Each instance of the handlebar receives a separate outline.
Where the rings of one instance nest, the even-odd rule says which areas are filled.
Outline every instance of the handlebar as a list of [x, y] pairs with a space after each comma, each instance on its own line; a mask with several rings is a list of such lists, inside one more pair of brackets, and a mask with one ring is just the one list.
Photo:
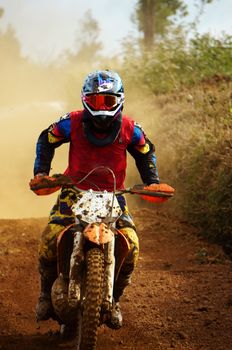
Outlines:
[[143, 184], [141, 185], [135, 185], [132, 187], [126, 188], [125, 190], [121, 190], [121, 194], [125, 193], [136, 194], [144, 196], [157, 197], [165, 198], [169, 198], [173, 197], [174, 193], [159, 191], [155, 191], [144, 189], [144, 187], [148, 187], [147, 186]]
[[[52, 176], [46, 176], [39, 178], [30, 180], [30, 189], [38, 194], [49, 194], [54, 192], [58, 190], [62, 187], [69, 187], [73, 188], [78, 192], [83, 192], [83, 190], [77, 187], [70, 176], [65, 175], [61, 174], [55, 174]], [[156, 190], [152, 190], [152, 188], [148, 189], [149, 186], [146, 186], [145, 184], [135, 185], [135, 186], [120, 190], [117, 190], [113, 192], [115, 195], [126, 194], [126, 193], [135, 194], [142, 196], [165, 198], [167, 199], [173, 197], [174, 193], [174, 189], [171, 187], [165, 184], [169, 191]], [[44, 192], [40, 191], [44, 189]]]

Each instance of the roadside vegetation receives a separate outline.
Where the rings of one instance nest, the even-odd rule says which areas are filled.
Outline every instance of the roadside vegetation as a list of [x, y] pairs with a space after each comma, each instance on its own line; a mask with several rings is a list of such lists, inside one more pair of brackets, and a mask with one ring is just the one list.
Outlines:
[[[209, 239], [221, 243], [224, 247], [226, 252], [232, 256], [232, 113], [232, 37], [225, 35], [216, 39], [207, 34], [202, 36], [198, 34], [189, 41], [183, 32], [179, 31], [172, 36], [154, 46], [153, 50], [135, 57], [135, 50], [132, 55], [128, 50], [124, 66], [124, 73], [127, 77], [128, 84], [134, 84], [151, 96], [150, 102], [158, 105], [160, 112], [152, 115], [155, 130], [160, 146], [158, 154], [161, 161], [161, 173], [177, 190], [174, 204], [183, 217], [199, 228], [202, 234]], [[165, 159], [164, 164], [161, 159]]]

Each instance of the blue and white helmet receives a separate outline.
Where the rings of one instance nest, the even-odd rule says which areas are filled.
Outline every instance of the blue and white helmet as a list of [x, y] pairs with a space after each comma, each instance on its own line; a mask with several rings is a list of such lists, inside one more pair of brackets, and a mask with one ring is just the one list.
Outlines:
[[89, 112], [94, 119], [102, 118], [109, 119], [113, 120], [114, 118], [122, 109], [125, 98], [124, 97], [124, 90], [123, 86], [122, 81], [119, 75], [115, 72], [107, 70], [98, 70], [89, 74], [84, 81], [81, 93], [81, 97], [84, 108]]

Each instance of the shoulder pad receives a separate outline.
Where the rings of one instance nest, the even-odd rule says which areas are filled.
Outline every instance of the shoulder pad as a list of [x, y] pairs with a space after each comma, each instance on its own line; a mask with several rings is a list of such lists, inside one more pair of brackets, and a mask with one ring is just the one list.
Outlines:
[[70, 117], [70, 113], [67, 113], [65, 114], [59, 118], [56, 122], [57, 123], [60, 121], [67, 119], [71, 118]]
[[70, 119], [70, 113], [67, 113], [62, 116], [56, 121], [49, 126], [48, 130], [49, 132], [53, 130], [57, 125], [58, 123], [68, 119]]
[[134, 122], [135, 127], [139, 128], [141, 130], [145, 137], [146, 137], [146, 134], [144, 130], [140, 124], [136, 122]]

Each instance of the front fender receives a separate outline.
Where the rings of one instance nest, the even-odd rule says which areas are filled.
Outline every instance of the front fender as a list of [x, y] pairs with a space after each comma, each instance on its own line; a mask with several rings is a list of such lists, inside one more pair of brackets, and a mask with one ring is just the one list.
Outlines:
[[98, 245], [105, 244], [111, 242], [114, 237], [114, 232], [104, 223], [94, 223], [90, 224], [85, 228], [83, 233], [85, 238], [94, 243]]

